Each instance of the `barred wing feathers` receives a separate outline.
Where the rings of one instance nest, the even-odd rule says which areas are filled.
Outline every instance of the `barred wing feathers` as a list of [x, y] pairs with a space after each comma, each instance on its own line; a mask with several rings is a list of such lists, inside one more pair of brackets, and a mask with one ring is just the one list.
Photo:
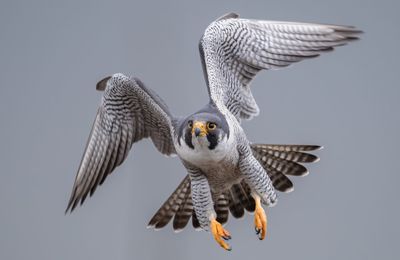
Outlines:
[[320, 159], [313, 154], [307, 153], [309, 152], [321, 149], [322, 147], [315, 145], [281, 145], [259, 144], [250, 144], [254, 156], [260, 163], [263, 166], [271, 180], [275, 189], [284, 192], [291, 192], [293, 189], [293, 184], [287, 176], [304, 176], [308, 174], [307, 168], [300, 163], [311, 163], [316, 162]]
[[[254, 156], [264, 168], [270, 178], [275, 189], [282, 192], [289, 192], [293, 190], [293, 184], [287, 176], [305, 176], [308, 172], [306, 168], [300, 163], [312, 163], [318, 161], [318, 157], [307, 152], [317, 151], [323, 147], [315, 145], [293, 145], [259, 144], [250, 144]], [[189, 175], [187, 175], [151, 219], [148, 226], [156, 229], [160, 229], [164, 227], [173, 219], [173, 230], [179, 231], [185, 228], [192, 216], [192, 224], [195, 229], [201, 228], [195, 213], [191, 196], [191, 188]], [[214, 208], [217, 215], [217, 221], [223, 224], [227, 223], [230, 212], [234, 218], [240, 218], [244, 215], [245, 211], [254, 212], [255, 208], [255, 203], [254, 199], [251, 195], [251, 189], [244, 179], [239, 183], [235, 184], [229, 189], [214, 197]]]
[[237, 14], [230, 13], [211, 23], [200, 40], [199, 47], [205, 77], [208, 87], [210, 98], [220, 109], [223, 105], [238, 119], [250, 119], [260, 113], [249, 86], [252, 80], [260, 70], [266, 70], [282, 68], [304, 59], [317, 57], [323, 52], [329, 51], [338, 46], [344, 45], [350, 41], [355, 40], [361, 31], [349, 26], [328, 25], [320, 24], [241, 19]]
[[111, 77], [108, 77], [99, 82], [96, 87], [99, 90], [105, 90], [104, 94], [93, 125], [76, 177], [69, 202], [66, 211], [73, 211], [79, 202], [83, 203], [88, 194], [92, 195], [95, 191], [97, 186], [102, 184], [108, 175], [118, 166], [124, 161], [133, 144], [134, 143], [144, 138], [151, 138], [157, 149], [162, 153], [168, 155], [174, 154], [175, 150], [172, 138], [173, 118], [163, 101], [153, 92], [144, 86], [140, 80], [134, 78], [132, 79], [120, 74], [116, 74]]

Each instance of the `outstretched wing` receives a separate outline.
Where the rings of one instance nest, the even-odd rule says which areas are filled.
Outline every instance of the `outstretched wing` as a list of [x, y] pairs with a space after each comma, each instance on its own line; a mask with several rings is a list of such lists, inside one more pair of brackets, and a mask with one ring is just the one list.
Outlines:
[[355, 40], [361, 31], [349, 26], [326, 25], [318, 24], [240, 19], [237, 14], [230, 13], [211, 23], [200, 40], [199, 47], [205, 76], [211, 100], [220, 108], [224, 106], [238, 119], [250, 119], [260, 112], [249, 87], [250, 82], [260, 70], [281, 68], [304, 59], [317, 57], [320, 53], [332, 50], [334, 47], [343, 45], [350, 41]]
[[121, 74], [116, 74], [111, 77], [105, 78], [97, 84], [97, 90], [105, 90], [102, 100], [95, 119], [75, 181], [69, 203], [66, 212], [74, 210], [79, 202], [83, 203], [88, 194], [92, 195], [98, 185], [101, 185], [109, 174], [119, 165], [124, 161], [133, 143], [145, 138], [150, 137], [158, 150], [162, 153], [168, 155], [176, 153], [174, 146], [172, 137], [173, 125], [174, 120], [167, 107], [164, 103], [154, 92], [147, 88], [136, 78], [132, 79]]

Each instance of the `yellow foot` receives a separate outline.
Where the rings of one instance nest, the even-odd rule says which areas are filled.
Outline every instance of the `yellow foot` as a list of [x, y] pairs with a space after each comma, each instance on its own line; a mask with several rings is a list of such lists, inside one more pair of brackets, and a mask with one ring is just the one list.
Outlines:
[[259, 239], [262, 240], [265, 238], [267, 229], [267, 217], [264, 210], [261, 205], [260, 198], [259, 196], [254, 196], [256, 207], [255, 206], [254, 221], [256, 234], [257, 234]]
[[214, 238], [219, 245], [226, 250], [230, 251], [231, 249], [231, 247], [223, 240], [227, 240], [231, 239], [230, 233], [222, 227], [222, 226], [219, 222], [214, 219], [210, 222], [211, 233], [212, 232]]

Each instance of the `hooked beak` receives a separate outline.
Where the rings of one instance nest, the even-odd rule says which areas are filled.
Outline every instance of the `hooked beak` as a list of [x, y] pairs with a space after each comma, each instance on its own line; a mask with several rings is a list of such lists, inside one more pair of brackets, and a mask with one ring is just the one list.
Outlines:
[[208, 134], [205, 122], [195, 121], [193, 124], [192, 131], [192, 135], [195, 135], [196, 137], [201, 136], [199, 137], [204, 137]]

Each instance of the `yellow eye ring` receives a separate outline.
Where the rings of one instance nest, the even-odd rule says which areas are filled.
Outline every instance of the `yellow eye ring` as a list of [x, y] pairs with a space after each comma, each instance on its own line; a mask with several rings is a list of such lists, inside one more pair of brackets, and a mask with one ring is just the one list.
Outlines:
[[215, 123], [209, 122], [207, 124], [207, 129], [210, 130], [215, 130], [217, 126]]
[[191, 128], [193, 127], [193, 123], [194, 122], [190, 121], [188, 123], [188, 128], [192, 129]]

